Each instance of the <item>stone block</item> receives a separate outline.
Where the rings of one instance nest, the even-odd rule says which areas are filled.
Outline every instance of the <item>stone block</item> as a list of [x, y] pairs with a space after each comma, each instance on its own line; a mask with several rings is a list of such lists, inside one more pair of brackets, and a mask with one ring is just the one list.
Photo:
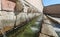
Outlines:
[[54, 29], [52, 28], [54, 27], [48, 24], [44, 24], [42, 25], [42, 29], [41, 33], [52, 36], [57, 37], [58, 37], [58, 36]]
[[1, 25], [3, 26], [1, 27], [10, 26], [14, 26], [15, 20], [16, 18], [13, 12], [11, 12], [1, 11], [0, 14], [0, 20], [2, 24], [0, 24]]
[[42, 34], [41, 32], [39, 37], [50, 37], [50, 36]]
[[27, 13], [22, 12], [18, 14], [17, 17], [16, 25], [18, 25], [22, 22], [25, 22], [27, 19]]
[[7, 10], [14, 11], [15, 6], [16, 4], [14, 2], [6, 0], [2, 0], [2, 8], [3, 10]]

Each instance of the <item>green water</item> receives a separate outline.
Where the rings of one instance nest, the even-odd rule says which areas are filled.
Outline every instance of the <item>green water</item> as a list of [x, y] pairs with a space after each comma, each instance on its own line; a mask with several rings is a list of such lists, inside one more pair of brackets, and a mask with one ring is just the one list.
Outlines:
[[35, 22], [37, 18], [34, 19], [26, 24], [26, 25], [13, 31], [11, 33], [7, 34], [7, 37], [36, 37], [36, 34], [31, 30], [30, 26], [34, 25]]

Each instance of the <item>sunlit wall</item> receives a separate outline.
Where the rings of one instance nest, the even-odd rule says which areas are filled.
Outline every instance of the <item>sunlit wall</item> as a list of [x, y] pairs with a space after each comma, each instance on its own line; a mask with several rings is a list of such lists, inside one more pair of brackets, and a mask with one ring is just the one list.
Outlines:
[[43, 11], [43, 7], [42, 0], [25, 0], [34, 6], [40, 11], [42, 12]]

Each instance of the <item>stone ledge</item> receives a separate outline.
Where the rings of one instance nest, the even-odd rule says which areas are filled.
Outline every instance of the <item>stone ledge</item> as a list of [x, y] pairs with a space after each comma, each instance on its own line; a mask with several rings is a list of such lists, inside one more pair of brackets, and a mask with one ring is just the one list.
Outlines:
[[51, 25], [46, 24], [42, 24], [42, 29], [41, 33], [52, 36], [57, 37], [58, 37], [57, 33], [56, 33]]

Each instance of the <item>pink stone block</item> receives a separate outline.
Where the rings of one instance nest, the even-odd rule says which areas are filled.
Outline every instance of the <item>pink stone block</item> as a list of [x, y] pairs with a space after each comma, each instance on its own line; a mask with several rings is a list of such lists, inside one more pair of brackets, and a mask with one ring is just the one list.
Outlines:
[[14, 11], [14, 10], [16, 3], [15, 3], [11, 1], [6, 0], [2, 0], [2, 8], [3, 10], [7, 10]]

